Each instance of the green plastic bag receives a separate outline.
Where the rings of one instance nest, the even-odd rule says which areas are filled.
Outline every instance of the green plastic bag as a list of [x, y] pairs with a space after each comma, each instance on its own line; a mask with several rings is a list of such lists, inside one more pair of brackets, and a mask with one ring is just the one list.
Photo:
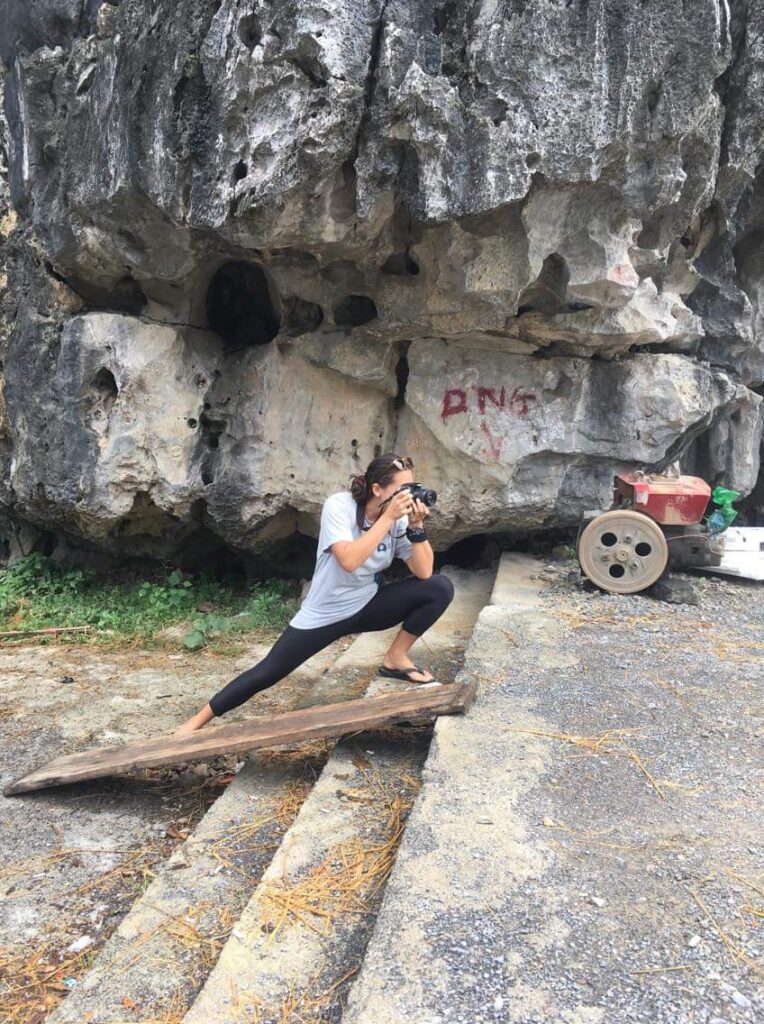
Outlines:
[[711, 535], [717, 535], [727, 529], [738, 516], [738, 511], [732, 508], [732, 503], [741, 497], [740, 493], [717, 485], [712, 492], [711, 499], [712, 503], [718, 506], [707, 518], [707, 525]]

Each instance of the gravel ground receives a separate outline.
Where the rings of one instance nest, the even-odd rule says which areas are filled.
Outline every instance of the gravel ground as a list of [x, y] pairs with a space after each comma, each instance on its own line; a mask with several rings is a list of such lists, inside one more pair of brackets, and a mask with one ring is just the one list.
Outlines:
[[734, 579], [675, 573], [672, 580], [694, 585], [700, 604], [673, 604], [644, 595], [616, 596], [588, 589], [574, 561], [548, 559], [536, 575], [543, 588], [535, 611], [515, 612], [496, 605], [484, 611], [469, 648], [465, 672], [481, 679], [478, 699], [466, 719], [440, 720], [420, 802], [412, 813], [359, 983], [352, 993], [348, 1024], [398, 1024], [408, 1018], [423, 1024], [750, 1024], [764, 1020], [764, 609], [760, 585]]
[[[40, 1006], [54, 1007], [84, 973], [138, 896], [244, 763], [239, 755], [223, 755], [204, 762], [144, 770], [125, 777], [100, 779], [11, 797], [0, 796], [0, 1020], [38, 1024]], [[238, 657], [136, 650], [108, 654], [82, 645], [29, 645], [0, 649], [0, 748], [3, 754], [0, 787], [59, 754], [170, 733], [226, 681], [261, 658], [270, 644], [255, 644]], [[319, 654], [293, 676], [227, 715], [227, 721], [293, 709], [309, 696], [316, 672], [330, 664], [351, 641], [346, 637]]]

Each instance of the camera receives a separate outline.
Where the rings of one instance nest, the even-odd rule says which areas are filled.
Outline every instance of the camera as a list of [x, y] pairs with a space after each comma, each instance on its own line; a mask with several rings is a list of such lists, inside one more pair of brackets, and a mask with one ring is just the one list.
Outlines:
[[436, 491], [424, 487], [417, 482], [403, 484], [398, 490], [400, 491], [405, 490], [409, 490], [413, 498], [417, 499], [423, 502], [426, 506], [431, 507], [436, 504], [437, 496]]

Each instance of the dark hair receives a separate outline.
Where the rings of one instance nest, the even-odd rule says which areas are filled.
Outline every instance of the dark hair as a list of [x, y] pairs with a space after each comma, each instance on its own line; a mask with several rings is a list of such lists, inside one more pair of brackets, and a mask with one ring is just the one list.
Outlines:
[[375, 482], [383, 487], [392, 482], [396, 474], [406, 469], [413, 469], [413, 460], [407, 456], [400, 456], [393, 452], [388, 452], [381, 455], [370, 462], [364, 474], [351, 475], [350, 491], [357, 504], [356, 520], [359, 527], [363, 528], [363, 519], [365, 506], [373, 495], [372, 486]]

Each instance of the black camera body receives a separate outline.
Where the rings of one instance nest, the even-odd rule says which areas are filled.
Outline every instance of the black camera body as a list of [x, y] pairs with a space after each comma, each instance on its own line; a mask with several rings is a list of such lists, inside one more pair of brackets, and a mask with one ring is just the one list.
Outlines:
[[426, 506], [431, 507], [436, 504], [437, 494], [435, 490], [429, 489], [424, 487], [417, 482], [403, 484], [398, 491], [409, 490], [414, 498], [423, 502]]

